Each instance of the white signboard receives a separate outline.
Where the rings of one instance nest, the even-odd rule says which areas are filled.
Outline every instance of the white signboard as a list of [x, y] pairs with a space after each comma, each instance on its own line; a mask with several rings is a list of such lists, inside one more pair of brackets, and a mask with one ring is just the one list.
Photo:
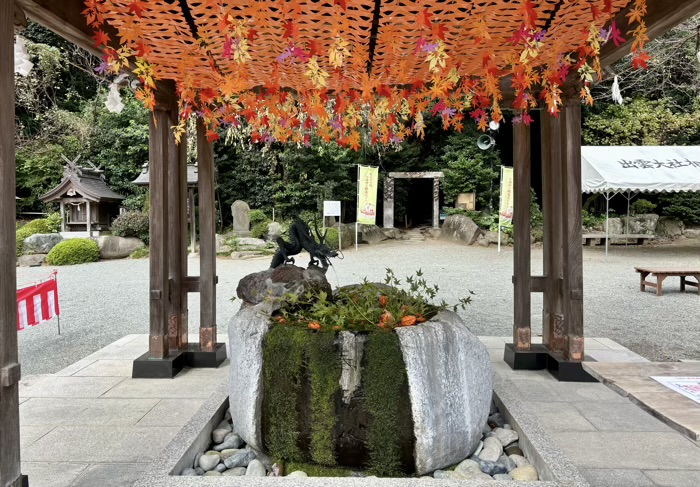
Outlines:
[[670, 389], [683, 395], [700, 404], [700, 377], [676, 377], [652, 376], [651, 378], [655, 380]]
[[324, 217], [329, 216], [341, 217], [341, 201], [323, 201], [323, 213]]

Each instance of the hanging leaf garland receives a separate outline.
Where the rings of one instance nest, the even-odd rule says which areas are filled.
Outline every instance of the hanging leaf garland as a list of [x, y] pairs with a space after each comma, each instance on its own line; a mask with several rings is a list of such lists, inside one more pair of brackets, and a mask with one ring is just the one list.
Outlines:
[[[397, 144], [409, 136], [423, 137], [427, 110], [442, 118], [443, 127], [461, 131], [466, 113], [484, 131], [491, 120], [502, 122], [502, 79], [508, 75], [514, 96], [511, 108], [523, 112], [513, 121], [528, 124], [533, 120], [526, 112], [542, 103], [552, 116], [560, 113], [563, 86], [573, 72], [579, 76], [582, 102], [593, 103], [589, 85], [601, 75], [600, 50], [609, 41], [619, 46], [625, 41], [613, 18], [629, 0], [569, 0], [549, 23], [545, 4], [528, 0], [484, 4], [471, 1], [445, 3], [423, 0], [418, 7], [394, 5], [382, 15], [370, 72], [369, 66], [370, 24], [374, 0], [337, 0], [327, 5], [305, 0], [286, 2], [260, 1], [191, 0], [192, 26], [168, 2], [131, 0], [86, 0], [83, 14], [94, 31], [93, 42], [104, 51], [99, 72], [115, 74], [131, 68], [141, 83], [136, 95], [148, 109], [154, 109], [156, 80], [176, 80], [181, 120], [172, 128], [179, 140], [190, 116], [203, 117], [211, 140], [216, 140], [219, 128], [235, 128], [258, 143], [285, 142], [309, 144], [311, 134], [357, 150], [365, 143]], [[648, 39], [644, 17], [647, 10], [645, 0], [632, 0], [627, 22], [632, 38], [633, 68], [645, 68], [650, 58], [644, 47]], [[119, 38], [111, 39], [106, 23], [115, 29]]]

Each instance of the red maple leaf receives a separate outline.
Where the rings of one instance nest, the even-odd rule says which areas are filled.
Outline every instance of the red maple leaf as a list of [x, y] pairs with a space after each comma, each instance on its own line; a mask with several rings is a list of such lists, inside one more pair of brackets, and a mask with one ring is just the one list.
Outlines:
[[433, 25], [433, 34], [437, 37], [443, 41], [445, 41], [445, 34], [447, 29], [445, 28], [444, 24], [438, 23], [437, 23]]
[[527, 126], [529, 126], [534, 120], [530, 115], [529, 113], [523, 113], [522, 118], [522, 123], [523, 123]]
[[347, 4], [346, 0], [334, 0], [334, 5], [338, 5], [345, 11], [347, 8]]
[[603, 13], [610, 14], [612, 14], [612, 0], [604, 0], [604, 4]]
[[417, 15], [417, 20], [419, 25], [429, 28], [433, 27], [432, 26], [432, 23], [430, 19], [431, 18], [433, 14], [429, 12], [429, 11], [426, 7], [425, 9]]
[[100, 30], [98, 30], [92, 37], [92, 38], [95, 42], [94, 43], [94, 47], [97, 48], [101, 45], [107, 46], [110, 40], [110, 37], [104, 32]]
[[529, 27], [534, 29], [536, 27], [536, 23], [538, 16], [533, 4], [531, 0], [526, 0], [521, 8], [521, 10], [524, 14], [526, 18], [526, 22]]
[[298, 32], [298, 28], [297, 27], [292, 20], [287, 20], [289, 21], [286, 21], [283, 27], [284, 27], [285, 31], [283, 35], [283, 38], [294, 38]]
[[209, 129], [206, 132], [207, 139], [209, 143], [216, 141], [220, 139], [220, 137], [218, 133]]
[[204, 104], [208, 104], [214, 101], [215, 97], [216, 97], [216, 93], [213, 89], [209, 88], [200, 91], [200, 101]]
[[377, 94], [384, 97], [389, 98], [391, 97], [391, 90], [389, 86], [385, 84], [381, 84], [383, 85], [380, 85], [377, 91]]
[[510, 38], [507, 41], [513, 45], [516, 45], [528, 39], [530, 35], [530, 31], [524, 23], [523, 23], [518, 31]]
[[594, 21], [598, 20], [600, 17], [600, 10], [593, 4], [590, 5], [591, 9], [592, 15]]
[[309, 56], [319, 55], [321, 52], [321, 48], [317, 40], [309, 40], [307, 44], [308, 52], [309, 52]]
[[136, 14], [137, 17], [141, 18], [142, 16], [142, 12], [146, 7], [146, 3], [142, 1], [136, 0], [133, 1], [133, 2], [129, 4], [128, 8], [128, 12]]
[[613, 19], [613, 21], [610, 28], [610, 38], [618, 48], [620, 46], [625, 42], [625, 39], [621, 36], [621, 32], [620, 31], [617, 27], [615, 22]]
[[146, 46], [142, 39], [136, 45], [136, 56], [139, 57], [144, 57], [150, 53], [151, 51], [150, 47]]
[[251, 28], [252, 29], [249, 29], [248, 35], [247, 37], [249, 42], [253, 42], [258, 36], [258, 33], [256, 29]]
[[648, 69], [647, 63], [652, 57], [645, 51], [635, 51], [634, 56], [632, 62], [632, 66], [635, 70], [640, 68], [644, 69]]

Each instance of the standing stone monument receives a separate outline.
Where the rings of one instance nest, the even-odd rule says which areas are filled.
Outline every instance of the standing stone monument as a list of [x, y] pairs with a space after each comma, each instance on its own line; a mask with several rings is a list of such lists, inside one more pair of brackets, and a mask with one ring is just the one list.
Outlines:
[[245, 201], [238, 200], [233, 203], [231, 207], [233, 218], [233, 232], [240, 237], [246, 237], [250, 236], [250, 207]]

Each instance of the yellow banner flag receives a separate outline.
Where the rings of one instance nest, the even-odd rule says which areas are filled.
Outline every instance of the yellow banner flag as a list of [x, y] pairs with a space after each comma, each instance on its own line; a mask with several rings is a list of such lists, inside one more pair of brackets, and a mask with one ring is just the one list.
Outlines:
[[377, 207], [376, 209], [378, 182], [378, 167], [359, 166], [358, 195], [357, 222], [361, 224], [375, 224]]
[[512, 225], [513, 215], [514, 196], [513, 193], [513, 168], [501, 166], [501, 173], [500, 199], [499, 212], [499, 226], [508, 226]]

